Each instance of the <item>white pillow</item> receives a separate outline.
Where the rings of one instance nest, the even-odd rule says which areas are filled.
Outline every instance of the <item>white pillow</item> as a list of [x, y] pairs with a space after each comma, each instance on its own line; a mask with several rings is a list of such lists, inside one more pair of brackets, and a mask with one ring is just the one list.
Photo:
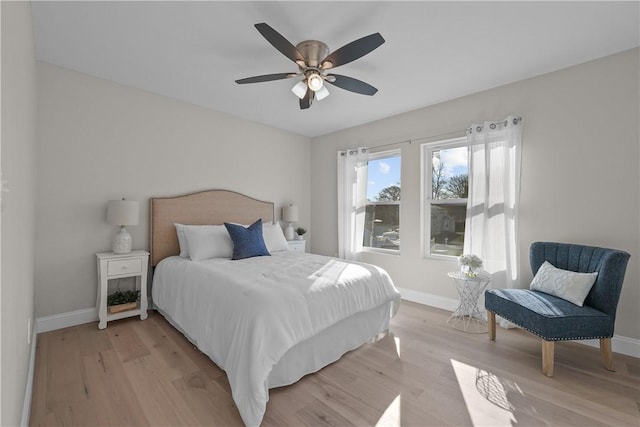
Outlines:
[[233, 243], [224, 225], [203, 225], [199, 226], [193, 225], [186, 225], [184, 227], [189, 256], [194, 261], [198, 261], [211, 258], [231, 258], [233, 254]]
[[284, 251], [289, 250], [288, 243], [283, 233], [282, 229], [278, 223], [268, 224], [263, 222], [263, 238], [268, 251], [271, 253], [279, 251]]
[[530, 286], [530, 290], [535, 290], [550, 294], [566, 300], [578, 306], [582, 306], [597, 277], [598, 272], [590, 273], [581, 273], [564, 270], [557, 268], [546, 260], [539, 269], [534, 278]]
[[180, 249], [180, 253], [179, 256], [187, 258], [189, 257], [188, 246], [186, 237], [185, 232], [185, 225], [177, 223], [174, 223], [175, 226]]

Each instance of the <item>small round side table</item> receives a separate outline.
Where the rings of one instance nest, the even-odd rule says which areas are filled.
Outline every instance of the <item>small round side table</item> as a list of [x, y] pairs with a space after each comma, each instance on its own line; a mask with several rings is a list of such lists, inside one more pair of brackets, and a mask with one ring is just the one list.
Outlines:
[[478, 299], [491, 281], [491, 276], [485, 273], [474, 276], [469, 276], [460, 272], [451, 272], [447, 275], [454, 280], [460, 299], [458, 306], [447, 321], [447, 324], [452, 327], [470, 333], [487, 333], [488, 329], [486, 320], [483, 314], [478, 307]]

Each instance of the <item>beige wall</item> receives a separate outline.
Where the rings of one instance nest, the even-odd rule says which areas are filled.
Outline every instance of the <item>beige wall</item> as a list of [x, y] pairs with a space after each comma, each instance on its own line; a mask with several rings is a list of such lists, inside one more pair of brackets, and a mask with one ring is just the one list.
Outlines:
[[32, 21], [30, 4], [26, 2], [11, 2], [1, 1], [1, 36], [2, 40], [1, 99], [2, 104], [1, 125], [1, 164], [2, 178], [10, 192], [2, 192], [1, 221], [1, 384], [0, 398], [1, 404], [0, 424], [4, 426], [19, 425], [21, 421], [30, 354], [29, 332], [33, 330], [34, 306], [34, 217], [36, 190], [35, 184], [36, 104], [36, 73]]
[[36, 315], [40, 317], [95, 307], [97, 286], [95, 252], [110, 250], [114, 228], [106, 223], [106, 202], [123, 197], [140, 201], [141, 221], [139, 225], [128, 227], [136, 249], [148, 249], [148, 198], [155, 196], [168, 196], [212, 188], [233, 190], [276, 203], [276, 216], [280, 219], [281, 205], [293, 202], [299, 206], [301, 226], [310, 227], [309, 171], [310, 165], [310, 140], [304, 137], [107, 81], [38, 61], [39, 106], [38, 171], [38, 206], [36, 218]]
[[[520, 250], [521, 286], [526, 288], [532, 277], [528, 263], [528, 249], [531, 242], [538, 240], [560, 241], [617, 248], [631, 253], [618, 314], [615, 334], [640, 340], [639, 243], [639, 145], [639, 49], [634, 49], [574, 67], [522, 81], [313, 139], [311, 146], [311, 207], [313, 212], [311, 229], [324, 231], [315, 234], [311, 247], [313, 252], [334, 255], [337, 251], [336, 186], [336, 152], [341, 149], [363, 146], [373, 146], [464, 129], [472, 123], [503, 118], [512, 112], [524, 116], [520, 221]], [[456, 292], [445, 272], [456, 269], [456, 262], [422, 258], [420, 247], [420, 144], [402, 145], [402, 159], [401, 256], [365, 254], [364, 260], [378, 264], [388, 270], [397, 286], [437, 297], [457, 298]]]

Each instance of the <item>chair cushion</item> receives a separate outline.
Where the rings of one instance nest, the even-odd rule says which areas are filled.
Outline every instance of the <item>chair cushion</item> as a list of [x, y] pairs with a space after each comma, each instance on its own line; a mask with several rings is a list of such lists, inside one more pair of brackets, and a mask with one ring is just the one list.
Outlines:
[[486, 309], [548, 341], [594, 339], [613, 337], [614, 318], [605, 313], [588, 306], [580, 307], [558, 297], [537, 291], [522, 289], [493, 289], [485, 291], [485, 305]]

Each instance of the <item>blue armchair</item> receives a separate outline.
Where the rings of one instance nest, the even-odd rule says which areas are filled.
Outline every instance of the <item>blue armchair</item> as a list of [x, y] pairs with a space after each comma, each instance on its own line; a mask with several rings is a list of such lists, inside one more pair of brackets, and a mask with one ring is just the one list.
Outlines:
[[617, 306], [628, 260], [630, 255], [624, 251], [580, 245], [544, 242], [534, 242], [530, 248], [530, 264], [534, 276], [542, 264], [546, 261], [561, 269], [585, 273], [598, 272], [597, 279], [586, 298], [582, 307], [552, 295], [534, 290], [522, 289], [493, 289], [485, 291], [485, 306], [488, 311], [489, 329], [489, 339], [496, 340], [496, 314], [542, 338], [542, 369], [544, 374], [549, 377], [553, 376], [554, 364], [554, 342], [562, 340], [574, 340], [599, 339], [601, 352], [606, 369], [614, 371], [611, 346]]

